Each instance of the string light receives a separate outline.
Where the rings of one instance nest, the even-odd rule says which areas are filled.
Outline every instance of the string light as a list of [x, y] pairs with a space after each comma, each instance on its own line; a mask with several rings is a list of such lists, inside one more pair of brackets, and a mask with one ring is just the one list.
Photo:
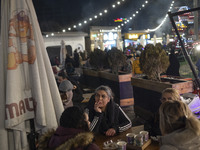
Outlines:
[[[129, 17], [131, 21], [132, 19], [134, 19], [132, 18], [137, 16], [135, 15], [138, 14], [146, 5], [147, 4], [150, 2], [146, 1], [145, 2], [145, 3], [141, 5], [142, 6], [138, 9], [140, 10], [134, 11], [136, 12], [131, 15], [133, 16], [133, 17], [130, 17]], [[161, 27], [164, 23], [165, 22], [168, 15], [167, 14], [163, 20], [162, 20], [161, 24], [154, 29], [148, 29], [148, 31], [153, 32], [151, 31], [155, 31]], [[115, 30], [117, 28], [121, 28], [121, 27], [130, 22], [129, 20], [128, 20], [124, 22], [124, 25], [123, 23], [120, 25], [119, 25], [112, 30]], [[79, 26], [79, 27], [83, 25], [81, 24], [83, 23], [79, 22], [78, 25], [74, 25], [73, 26], [74, 29], [78, 27], [77, 26]], [[94, 20], [90, 17], [90, 18], [83, 21], [84, 24], [87, 24], [87, 20], [90, 21]], [[126, 1], [124, 0], [120, 0], [122, 1], [117, 1], [116, 3], [117, 5], [121, 5], [121, 3], [122, 2]], [[171, 11], [173, 4], [174, 6], [174, 2], [173, 0], [168, 11]], [[105, 10], [103, 11], [105, 14], [109, 12], [108, 11], [107, 9], [103, 9]], [[101, 12], [97, 13], [100, 15], [98, 16], [103, 16], [103, 13]], [[114, 4], [113, 3], [111, 7], [114, 8], [117, 6]], [[96, 19], [99, 17], [96, 15], [94, 15], [94, 19]], [[66, 32], [65, 28], [64, 30], [63, 28], [62, 32]], [[71, 29], [71, 27], [68, 27], [69, 32]], [[51, 33], [51, 36], [54, 36], [54, 33]], [[47, 34], [46, 37], [49, 37]]]
[[[152, 32], [158, 30], [165, 22], [168, 16], [168, 14], [166, 14], [164, 18], [160, 24], [160, 26], [159, 24], [156, 28], [152, 29], [148, 29], [148, 31]], [[172, 7], [171, 6], [173, 6], [174, 2], [173, 0], [172, 2], [168, 11], [171, 11]]]
[[[80, 21], [77, 25], [73, 25], [73, 28], [76, 29], [77, 27], [81, 27], [83, 23], [84, 24], [87, 24], [87, 21], [86, 20], [90, 21], [90, 23], [93, 19], [91, 16], [89, 19], [86, 19], [81, 23]], [[119, 5], [118, 6], [125, 2], [125, 0], [120, 0], [122, 1], [117, 0], [119, 1], [116, 1], [116, 3], [111, 5], [111, 8], [116, 8], [117, 6], [115, 5]], [[104, 10], [96, 14], [95, 16], [94, 14], [94, 19], [96, 19], [98, 18], [98, 15], [97, 14], [99, 14], [99, 16], [103, 16], [103, 13], [105, 13], [105, 14], [109, 12], [107, 11], [109, 10], [105, 9]], [[72, 27], [68, 27], [68, 31], [70, 29], [71, 31]], [[64, 28], [63, 30], [65, 30]]]
[[[166, 20], [168, 16], [168, 15], [167, 13], [164, 19], [163, 19], [160, 25], [159, 25], [154, 29], [148, 29], [147, 32], [153, 32], [157, 30], [163, 25]], [[174, 2], [173, 0], [170, 6], [168, 11], [171, 11], [173, 4], [174, 6]], [[134, 17], [135, 17], [137, 13], [138, 15], [139, 11], [136, 11], [136, 14], [131, 15]], [[142, 7], [145, 7], [145, 4], [142, 4]], [[149, 1], [145, 1], [146, 5], [148, 2]], [[122, 25], [120, 26], [124, 26], [124, 24], [120, 24]], [[130, 17], [131, 20], [134, 18]], [[127, 24], [128, 20], [127, 22], [125, 24]]]

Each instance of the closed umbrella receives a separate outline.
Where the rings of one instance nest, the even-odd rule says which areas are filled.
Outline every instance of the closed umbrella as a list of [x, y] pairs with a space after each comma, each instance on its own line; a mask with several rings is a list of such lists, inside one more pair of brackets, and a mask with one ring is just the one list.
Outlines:
[[119, 36], [117, 36], [117, 38], [116, 43], [118, 44], [116, 44], [118, 49], [121, 49], [121, 44]]
[[62, 40], [61, 43], [60, 57], [60, 63], [62, 66], [63, 68], [65, 64], [65, 62], [67, 51], [66, 49], [64, 40]]
[[1, 99], [0, 104], [1, 120], [5, 120], [5, 122], [1, 121], [0, 126], [0, 149], [5, 150], [9, 149], [22, 150], [29, 149], [27, 136], [27, 132], [30, 132], [30, 119], [33, 119], [35, 124], [35, 130], [38, 131], [44, 132], [51, 128], [57, 128], [60, 116], [64, 109], [60, 97], [47, 53], [45, 48], [43, 39], [32, 2], [32, 0], [1, 0], [1, 42], [0, 59], [1, 63], [0, 67], [1, 73], [0, 77], [1, 85]]
[[170, 42], [169, 39], [169, 34], [167, 34], [166, 39], [166, 45]]
[[157, 39], [156, 34], [154, 34], [153, 38], [153, 42], [155, 46], [157, 42], [157, 41], [156, 37]]
[[140, 43], [144, 48], [145, 44], [145, 40], [143, 35], [141, 35], [140, 39]]
[[94, 45], [94, 49], [98, 48], [98, 43], [97, 38], [95, 38]]

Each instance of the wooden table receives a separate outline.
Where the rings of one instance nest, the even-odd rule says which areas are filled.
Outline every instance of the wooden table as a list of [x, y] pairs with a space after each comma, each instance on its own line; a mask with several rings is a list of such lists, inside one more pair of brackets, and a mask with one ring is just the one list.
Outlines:
[[[128, 133], [132, 133], [130, 132], [137, 134], [141, 131], [144, 130], [144, 126], [142, 125], [138, 126], [136, 126], [131, 128], [126, 131], [121, 133], [118, 135], [112, 137], [108, 137], [104, 135], [100, 134], [95, 135], [95, 143], [99, 146], [101, 150], [103, 150], [103, 144], [104, 142], [112, 140], [113, 142], [117, 142], [119, 140], [127, 141], [126, 138], [126, 134]], [[142, 147], [135, 146], [129, 145], [127, 145], [127, 150], [159, 150], [159, 143], [151, 140], [151, 139], [145, 143], [144, 144]]]

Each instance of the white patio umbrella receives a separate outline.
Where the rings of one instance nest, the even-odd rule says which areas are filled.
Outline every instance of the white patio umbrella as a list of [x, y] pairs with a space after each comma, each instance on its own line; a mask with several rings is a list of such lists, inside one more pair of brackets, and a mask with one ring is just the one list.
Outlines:
[[157, 41], [157, 39], [155, 38], [157, 38], [156, 35], [157, 34], [154, 34], [153, 39], [154, 45], [156, 45]]
[[66, 49], [64, 40], [62, 40], [61, 43], [60, 57], [60, 63], [62, 66], [63, 68], [65, 64], [65, 62], [67, 51]]
[[100, 49], [103, 50], [104, 50], [104, 49], [103, 36], [101, 36], [100, 39]]
[[140, 43], [144, 48], [145, 42], [145, 40], [143, 35], [141, 35], [140, 39]]
[[0, 140], [0, 150], [24, 150], [29, 149], [27, 138], [27, 132], [30, 131], [29, 120], [34, 118], [35, 125], [35, 129], [43, 132], [51, 128], [57, 128], [60, 116], [64, 109], [60, 97], [47, 53], [45, 48], [43, 39], [32, 2], [32, 0], [1, 0], [1, 38], [0, 61], [0, 93], [1, 97], [0, 102]]
[[97, 38], [95, 38], [94, 45], [94, 49], [98, 48], [98, 43]]
[[117, 36], [116, 43], [117, 48], [120, 49], [121, 49], [121, 44], [119, 36]]
[[166, 45], [170, 42], [169, 39], [169, 34], [167, 34], [166, 39]]

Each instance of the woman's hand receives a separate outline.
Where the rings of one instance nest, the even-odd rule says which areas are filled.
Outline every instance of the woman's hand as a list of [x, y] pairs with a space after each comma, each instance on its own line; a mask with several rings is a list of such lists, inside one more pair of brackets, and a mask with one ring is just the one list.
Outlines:
[[94, 109], [96, 112], [100, 112], [101, 114], [102, 111], [100, 107], [99, 108], [99, 103], [97, 102], [96, 101], [94, 105]]
[[116, 132], [114, 128], [111, 128], [109, 129], [105, 132], [106, 137], [107, 136], [113, 136], [117, 133]]

